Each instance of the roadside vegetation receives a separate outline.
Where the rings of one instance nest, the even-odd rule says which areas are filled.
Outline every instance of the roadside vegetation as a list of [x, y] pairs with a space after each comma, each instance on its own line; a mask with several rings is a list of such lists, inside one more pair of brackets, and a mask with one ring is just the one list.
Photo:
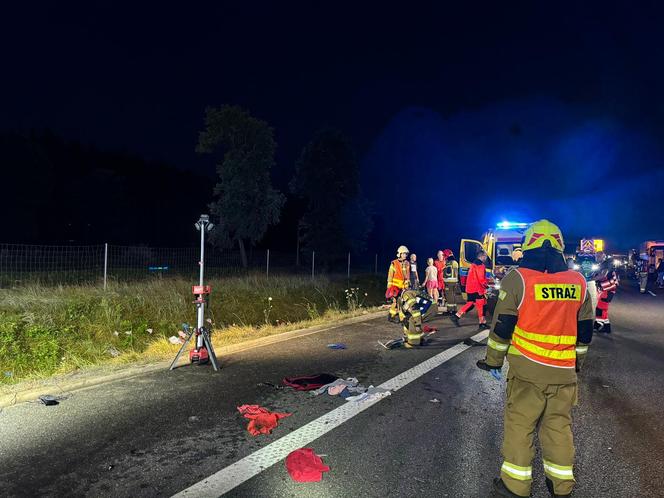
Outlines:
[[[192, 303], [191, 282], [183, 279], [165, 279], [128, 284], [114, 283], [106, 290], [93, 286], [48, 287], [36, 285], [11, 289], [0, 289], [0, 385], [64, 373], [100, 364], [157, 360], [172, 357], [180, 346], [169, 343], [168, 337], [177, 336], [183, 322], [195, 324], [195, 308]], [[210, 281], [213, 289], [207, 316], [211, 320], [213, 344], [217, 346], [236, 343], [357, 313], [383, 302], [383, 279], [373, 275], [352, 278], [349, 283], [345, 278], [312, 278], [289, 276], [271, 276], [268, 281], [262, 276], [232, 277]]]

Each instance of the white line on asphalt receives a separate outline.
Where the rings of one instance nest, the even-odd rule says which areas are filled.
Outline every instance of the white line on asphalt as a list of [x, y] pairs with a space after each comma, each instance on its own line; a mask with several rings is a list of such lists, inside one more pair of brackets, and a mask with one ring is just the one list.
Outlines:
[[[285, 458], [290, 452], [303, 447], [339, 426], [383, 399], [379, 398], [371, 401], [348, 402], [255, 452], [176, 494], [173, 498], [191, 497], [200, 498], [216, 498], [226, 493]], [[427, 360], [385, 382], [378, 387], [392, 391], [396, 391], [458, 355], [471, 347], [460, 343]], [[471, 338], [476, 341], [484, 340], [488, 335], [488, 331], [482, 331]]]

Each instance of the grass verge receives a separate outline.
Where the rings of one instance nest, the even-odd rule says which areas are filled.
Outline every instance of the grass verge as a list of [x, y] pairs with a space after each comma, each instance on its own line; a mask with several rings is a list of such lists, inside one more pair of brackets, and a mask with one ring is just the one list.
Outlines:
[[[177, 334], [183, 321], [195, 323], [195, 309], [192, 303], [191, 282], [179, 279], [165, 279], [137, 283], [112, 285], [107, 291], [91, 286], [48, 287], [36, 285], [14, 289], [0, 289], [0, 384], [9, 384], [61, 374], [97, 365], [159, 360], [173, 357], [179, 346], [170, 344], [167, 338]], [[349, 284], [346, 279], [272, 276], [268, 280], [258, 276], [233, 277], [210, 281], [213, 291], [208, 309], [213, 331], [212, 339], [215, 346], [229, 345], [311, 325], [323, 324], [346, 316], [360, 314], [367, 308], [383, 302], [383, 279], [370, 275], [354, 277]]]

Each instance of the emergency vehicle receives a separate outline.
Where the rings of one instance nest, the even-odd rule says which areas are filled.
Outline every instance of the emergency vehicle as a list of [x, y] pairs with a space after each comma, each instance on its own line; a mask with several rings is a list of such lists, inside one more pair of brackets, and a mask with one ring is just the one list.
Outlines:
[[487, 258], [485, 265], [487, 269], [487, 278], [494, 288], [498, 288], [500, 280], [510, 269], [516, 265], [512, 257], [513, 250], [521, 247], [523, 235], [530, 223], [504, 221], [497, 224], [495, 228], [488, 229], [482, 236], [482, 241], [470, 239], [462, 239], [460, 244], [459, 273], [461, 289], [465, 293], [466, 280], [470, 266], [480, 251], [486, 252]]
[[604, 239], [593, 238], [595, 239], [581, 239], [579, 245], [575, 259], [574, 270], [579, 271], [588, 281], [592, 276], [600, 267], [596, 262], [596, 253], [604, 250]]
[[640, 245], [639, 256], [640, 259], [647, 263], [648, 273], [654, 275], [659, 259], [664, 259], [664, 240], [655, 240], [653, 241], [648, 241], [644, 242]]

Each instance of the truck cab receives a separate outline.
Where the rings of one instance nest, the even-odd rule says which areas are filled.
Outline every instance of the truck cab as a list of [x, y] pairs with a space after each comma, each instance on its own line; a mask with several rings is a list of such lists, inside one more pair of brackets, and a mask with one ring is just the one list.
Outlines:
[[514, 249], [521, 246], [523, 235], [529, 223], [501, 222], [494, 228], [488, 229], [483, 235], [481, 241], [472, 239], [462, 239], [460, 244], [459, 271], [461, 290], [465, 293], [466, 280], [470, 266], [480, 251], [486, 252], [487, 258], [485, 265], [487, 269], [487, 278], [494, 288], [498, 288], [500, 281], [509, 270], [517, 265], [512, 256]]

